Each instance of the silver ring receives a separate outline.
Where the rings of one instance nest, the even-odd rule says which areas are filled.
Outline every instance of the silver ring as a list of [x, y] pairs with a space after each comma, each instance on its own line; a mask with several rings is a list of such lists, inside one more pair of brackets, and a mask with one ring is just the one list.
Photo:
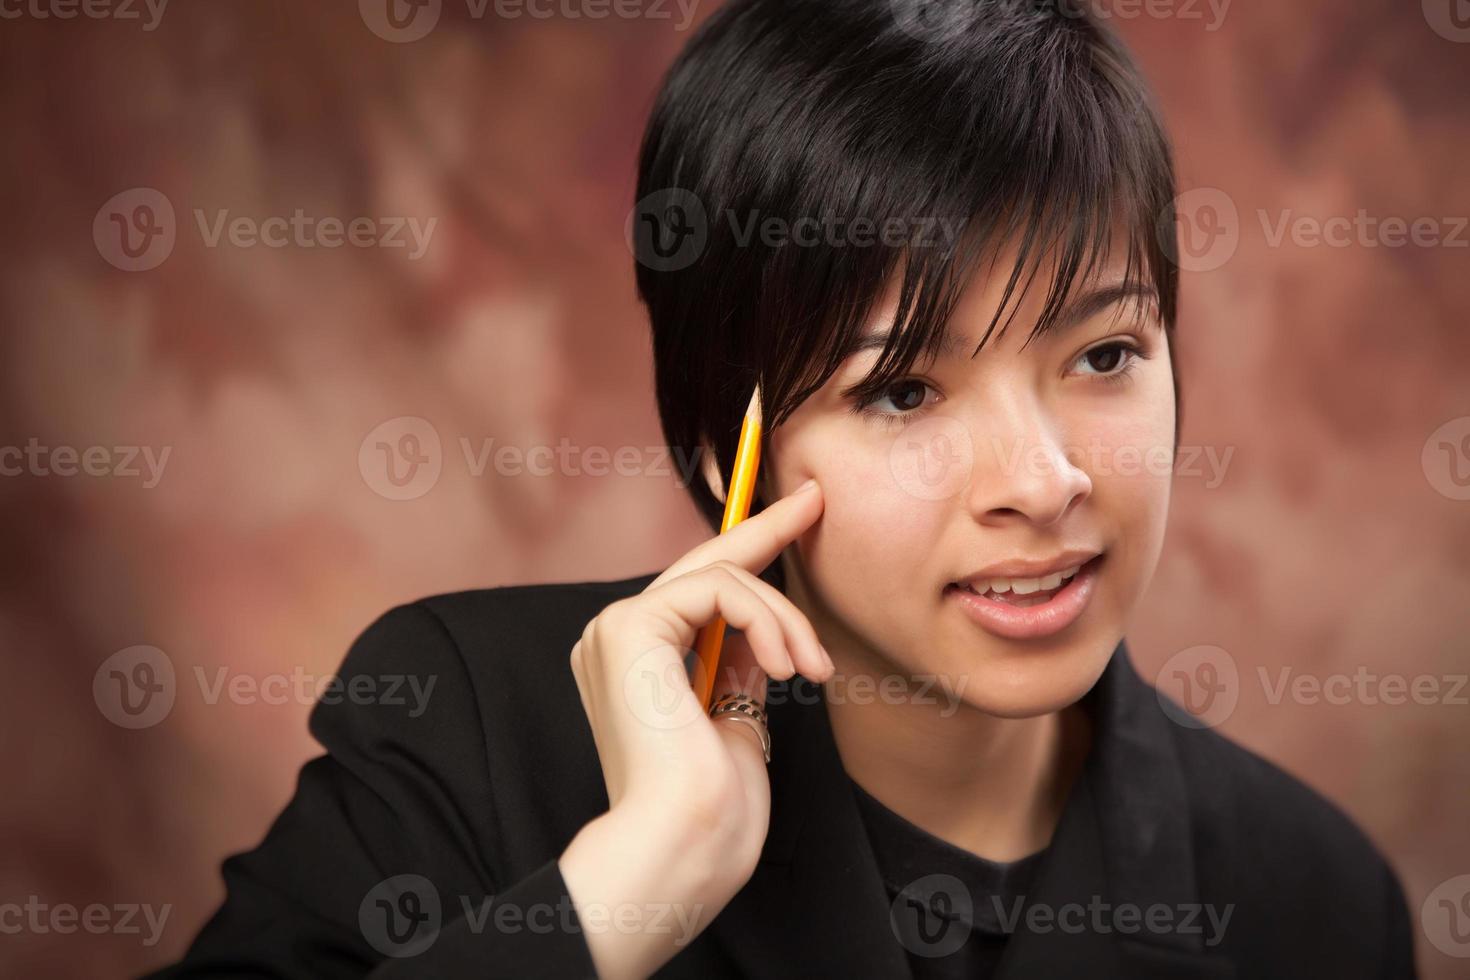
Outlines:
[[732, 719], [749, 726], [757, 733], [761, 743], [766, 763], [771, 761], [771, 741], [764, 711], [756, 700], [750, 696], [736, 693], [728, 693], [716, 699], [709, 712], [712, 720]]

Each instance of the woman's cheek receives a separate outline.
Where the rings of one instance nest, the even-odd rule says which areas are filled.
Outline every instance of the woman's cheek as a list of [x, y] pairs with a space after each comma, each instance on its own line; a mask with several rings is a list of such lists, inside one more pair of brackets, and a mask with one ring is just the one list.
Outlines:
[[1084, 463], [1092, 482], [1091, 506], [1106, 524], [1106, 533], [1112, 538], [1111, 595], [1103, 597], [1113, 608], [1112, 615], [1126, 619], [1145, 593], [1162, 548], [1167, 519], [1172, 481], [1173, 418], [1159, 420], [1149, 416], [1114, 419], [1091, 430], [1084, 444], [1098, 448]]
[[890, 594], [899, 583], [911, 583], [925, 572], [925, 563], [933, 555], [933, 540], [940, 526], [939, 502], [921, 500], [903, 490], [889, 469], [887, 458], [872, 458], [850, 453], [842, 466], [818, 477], [824, 492], [824, 513], [814, 532], [812, 559], [824, 589], [847, 596]]

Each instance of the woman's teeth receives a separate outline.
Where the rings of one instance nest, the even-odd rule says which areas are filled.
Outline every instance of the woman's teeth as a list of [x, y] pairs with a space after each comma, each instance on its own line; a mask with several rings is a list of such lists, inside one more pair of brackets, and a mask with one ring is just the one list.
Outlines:
[[1026, 596], [1039, 592], [1049, 592], [1056, 589], [1076, 575], [1082, 565], [1077, 565], [1063, 571], [1039, 578], [1001, 578], [989, 580], [977, 580], [965, 583], [958, 583], [959, 587], [991, 599], [1007, 601], [1015, 597]]

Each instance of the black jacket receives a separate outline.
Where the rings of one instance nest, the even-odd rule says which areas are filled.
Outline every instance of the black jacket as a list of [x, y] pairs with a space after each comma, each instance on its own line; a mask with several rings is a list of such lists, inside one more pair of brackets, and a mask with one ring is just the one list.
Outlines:
[[[390, 610], [357, 638], [340, 672], [348, 693], [356, 676], [379, 703], [347, 696], [314, 707], [309, 727], [328, 753], [304, 766], [295, 796], [256, 849], [224, 862], [227, 898], [180, 962], [157, 976], [452, 978], [589, 976], [592, 965], [555, 861], [575, 832], [608, 806], [598, 758], [567, 661], [585, 623], [613, 600], [642, 591], [655, 574], [619, 581], [511, 587], [435, 596]], [[1096, 737], [1026, 902], [1057, 917], [1019, 922], [998, 972], [1001, 978], [1402, 978], [1415, 976], [1409, 917], [1400, 884], [1382, 856], [1342, 812], [1302, 783], [1213, 731], [1175, 725], [1120, 645], [1089, 698]], [[669, 977], [908, 977], [896, 927], [902, 913], [885, 895], [819, 696], [804, 682], [771, 687], [772, 825], [756, 872], [715, 921], [657, 974]], [[393, 678], [409, 675], [434, 686], [423, 711], [403, 683], [393, 697]]]

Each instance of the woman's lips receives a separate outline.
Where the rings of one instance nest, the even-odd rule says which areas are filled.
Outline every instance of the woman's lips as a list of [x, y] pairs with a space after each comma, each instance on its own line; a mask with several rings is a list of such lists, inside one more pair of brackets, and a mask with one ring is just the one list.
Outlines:
[[[1099, 555], [1085, 563], [1073, 578], [1066, 582], [1046, 601], [1028, 605], [1023, 605], [987, 598], [953, 584], [946, 586], [944, 594], [947, 599], [957, 602], [963, 612], [979, 625], [995, 635], [1012, 639], [1027, 639], [1051, 635], [1065, 629], [1081, 615], [1092, 597], [1103, 556]], [[1032, 597], [1016, 597], [1025, 600]]]

